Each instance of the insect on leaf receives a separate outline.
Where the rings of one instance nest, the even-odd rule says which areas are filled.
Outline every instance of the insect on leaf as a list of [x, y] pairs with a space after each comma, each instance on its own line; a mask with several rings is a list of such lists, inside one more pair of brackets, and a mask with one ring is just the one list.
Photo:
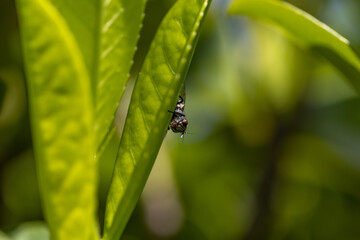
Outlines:
[[163, 20], [156, 34], [146, 58], [133, 92], [116, 163], [111, 186], [107, 201], [104, 231], [104, 239], [118, 239], [121, 235], [131, 213], [142, 191], [162, 142], [171, 118], [170, 109], [174, 109], [197, 42], [199, 30], [210, 3], [208, 0], [179, 0], [170, 10]]

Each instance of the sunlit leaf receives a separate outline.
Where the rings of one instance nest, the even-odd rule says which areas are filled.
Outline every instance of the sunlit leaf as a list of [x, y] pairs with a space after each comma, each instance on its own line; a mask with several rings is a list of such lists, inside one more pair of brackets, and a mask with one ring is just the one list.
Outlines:
[[95, 87], [95, 77], [97, 61], [97, 50], [99, 34], [97, 33], [99, 32], [98, 28], [100, 13], [100, 2], [102, 1], [96, 0], [49, 0], [50, 4], [54, 7], [61, 16], [66, 23], [70, 31], [73, 35], [75, 41], [76, 41], [81, 52], [84, 57], [83, 60], [88, 71], [90, 77]]
[[135, 86], [131, 101], [113, 177], [107, 203], [104, 231], [104, 239], [116, 239], [120, 237], [130, 215], [142, 191], [166, 132], [171, 116], [168, 110], [173, 110], [192, 57], [199, 33], [200, 26], [209, 5], [209, 0], [179, 0], [171, 9], [162, 22], [153, 41]]
[[319, 52], [324, 56], [347, 77], [349, 81], [358, 92], [360, 92], [360, 62], [358, 54], [351, 45], [349, 41], [336, 32], [328, 26], [318, 20], [307, 13], [286, 2], [270, 0], [237, 0], [230, 6], [229, 13], [234, 14], [246, 15], [263, 20], [269, 21], [281, 27], [291, 34], [298, 42], [306, 46]]
[[111, 1], [103, 1], [102, 12], [99, 53], [98, 66], [98, 72], [96, 78], [96, 120], [97, 146], [99, 147], [105, 136], [110, 130], [119, 102], [124, 92], [126, 83], [128, 79], [133, 57], [136, 50], [136, 46], [142, 22], [146, 0], [113, 0]]
[[94, 148], [93, 113], [94, 109], [91, 94], [90, 80], [79, 48], [74, 37], [71, 33], [67, 23], [49, 1], [41, 0], [17, 0], [25, 59], [28, 85], [33, 140], [44, 210], [51, 234], [53, 239], [98, 239], [97, 224], [95, 219], [96, 197], [96, 166], [94, 158]]
[[111, 125], [114, 119], [115, 113], [125, 88], [140, 32], [146, 0], [134, 0], [130, 1], [126, 0], [79, 0], [75, 1], [69, 0], [51, 0], [51, 2], [65, 20], [74, 36], [81, 51], [92, 83], [94, 98], [96, 105], [96, 120], [95, 124], [96, 136], [96, 145], [99, 149], [104, 140], [104, 138], [111, 129]]

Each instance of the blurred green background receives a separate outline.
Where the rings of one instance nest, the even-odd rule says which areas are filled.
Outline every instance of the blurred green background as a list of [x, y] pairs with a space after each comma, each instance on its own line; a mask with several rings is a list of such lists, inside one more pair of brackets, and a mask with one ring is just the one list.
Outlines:
[[[237, 18], [226, 16], [228, 1], [214, 0], [206, 19], [186, 82], [186, 111], [189, 122], [188, 133], [182, 141], [179, 135], [168, 133], [141, 199], [133, 214], [122, 239], [126, 240], [147, 239], [277, 239], [356, 240], [360, 238], [360, 135], [360, 100], [340, 73], [320, 56], [296, 45], [279, 28], [243, 17]], [[32, 148], [23, 64], [15, 5], [14, 0], [0, 0], [0, 231], [17, 236], [24, 227], [24, 223], [43, 221], [37, 184]], [[356, 0], [295, 0], [288, 1], [313, 15], [333, 28], [348, 39], [355, 46], [360, 46], [360, 2]], [[146, 15], [133, 70], [133, 80], [139, 70], [151, 40], [162, 17], [175, 1], [171, 0], [149, 0], [146, 10]], [[108, 184], [112, 173], [113, 160], [100, 162], [99, 217], [102, 220]], [[126, 107], [122, 106], [118, 112], [119, 125], [126, 114]], [[123, 99], [125, 104], [130, 95], [129, 91]]]

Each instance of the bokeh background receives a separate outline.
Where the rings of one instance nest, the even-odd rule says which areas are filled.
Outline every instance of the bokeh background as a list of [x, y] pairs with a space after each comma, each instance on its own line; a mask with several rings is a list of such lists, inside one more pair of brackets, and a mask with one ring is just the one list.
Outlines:
[[[147, 239], [207, 239], [222, 240], [243, 239], [340, 240], [360, 240], [360, 99], [339, 72], [317, 53], [304, 49], [277, 27], [242, 17], [229, 17], [226, 13], [229, 1], [214, 0], [206, 19], [186, 82], [186, 111], [189, 122], [188, 133], [182, 141], [177, 134], [168, 133], [143, 194], [132, 216], [122, 239], [126, 240]], [[6, 233], [19, 230], [24, 223], [43, 221], [37, 183], [32, 147], [23, 63], [15, 4], [13, 0], [0, 0], [0, 230]], [[360, 2], [356, 0], [291, 0], [290, 2], [313, 15], [333, 28], [348, 39], [355, 46], [360, 46]], [[146, 16], [128, 90], [133, 83], [159, 22], [175, 0], [149, 0], [146, 10]], [[109, 159], [100, 163], [99, 219], [102, 219], [107, 190], [112, 171], [113, 160]], [[126, 107], [131, 91], [127, 91], [118, 113], [117, 123], [120, 127], [126, 114]]]

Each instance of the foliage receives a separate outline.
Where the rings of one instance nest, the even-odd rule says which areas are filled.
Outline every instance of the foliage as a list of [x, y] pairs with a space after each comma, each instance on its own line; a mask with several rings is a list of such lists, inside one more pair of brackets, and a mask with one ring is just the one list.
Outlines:
[[[5, 7], [0, 9], [0, 49], [2, 57], [0, 63], [0, 239], [50, 239], [96, 239], [306, 239], [355, 239], [359, 236], [360, 196], [357, 188], [360, 183], [359, 150], [358, 100], [360, 63], [356, 47], [360, 39], [356, 26], [360, 4], [352, 0], [334, 1], [288, 0], [294, 4], [273, 0], [236, 0], [226, 7], [223, 1], [214, 1], [206, 19], [210, 1], [204, 0], [77, 0], [16, 0], [23, 54], [20, 50], [20, 41], [13, 0], [4, 0]], [[178, 135], [166, 133], [170, 118], [188, 70], [186, 114], [190, 124], [184, 141], [179, 143]], [[246, 15], [271, 25], [243, 18], [234, 18], [225, 14]], [[338, 69], [351, 85], [347, 85], [334, 69]], [[29, 111], [27, 107], [25, 89], [28, 95]]]
[[315, 50], [318, 51], [326, 57], [347, 77], [349, 81], [358, 92], [360, 89], [360, 63], [359, 56], [347, 39], [343, 37], [328, 26], [318, 20], [305, 12], [285, 2], [278, 1], [260, 0], [251, 1], [245, 0], [236, 0], [231, 6], [229, 10], [229, 14], [240, 14], [262, 19], [272, 22], [282, 27], [290, 33], [294, 37], [297, 42]]
[[[119, 101], [124, 91], [141, 26], [145, 1], [113, 1], [93, 2], [78, 1], [72, 4], [60, 0], [48, 1], [41, 0], [35, 1], [18, 0], [18, 4], [30, 99], [32, 129], [37, 167], [46, 216], [53, 239], [98, 239], [98, 235], [95, 216], [96, 209], [97, 169], [96, 159], [101, 157], [98, 151], [105, 147], [102, 143], [109, 144], [104, 139], [108, 132], [113, 133], [111, 124]], [[189, 4], [181, 1], [174, 6], [164, 20], [155, 38], [135, 87], [117, 163], [113, 181], [113, 187], [110, 192], [109, 205], [104, 233], [105, 239], [118, 239], [141, 192], [161, 144], [171, 115], [167, 113], [177, 98], [195, 47], [201, 21], [208, 6], [208, 1], [193, 1]], [[126, 189], [125, 202], [119, 206], [113, 194], [118, 196], [120, 189]], [[145, 164], [129, 167], [128, 154], [135, 154], [136, 159], [130, 160], [135, 162], [141, 159]], [[128, 181], [118, 189], [118, 179], [128, 179], [134, 175], [134, 179]], [[129, 148], [128, 138], [134, 139], [137, 147], [133, 149], [132, 142]], [[120, 212], [113, 225], [112, 217], [116, 211]], [[140, 133], [136, 132], [139, 126], [145, 126]], [[79, 11], [79, 6], [86, 6], [83, 11]], [[154, 70], [150, 66], [158, 66]], [[151, 108], [147, 108], [151, 101]]]
[[140, 195], [167, 130], [171, 115], [167, 110], [175, 108], [174, 102], [178, 97], [193, 54], [202, 20], [209, 5], [208, 0], [186, 1], [182, 0], [176, 3], [164, 19], [157, 32], [146, 58], [133, 92], [120, 146], [119, 155], [116, 164], [107, 202], [107, 208], [105, 218], [105, 232], [104, 239], [116, 239], [120, 236], [135, 205], [137, 199]]

